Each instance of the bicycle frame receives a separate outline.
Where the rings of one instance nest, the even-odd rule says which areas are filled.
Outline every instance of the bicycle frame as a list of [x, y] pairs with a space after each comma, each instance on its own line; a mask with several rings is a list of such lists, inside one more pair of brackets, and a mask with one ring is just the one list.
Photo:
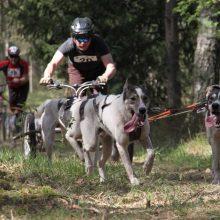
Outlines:
[[[92, 80], [94, 81], [88, 81], [81, 84], [77, 84], [73, 85], [65, 84], [56, 82], [52, 84], [47, 85], [48, 88], [51, 89], [56, 89], [69, 88], [74, 92], [73, 97], [74, 95], [77, 99], [76, 98], [75, 102], [80, 100], [84, 95], [83, 96], [84, 91], [88, 90], [89, 89], [94, 89], [105, 86], [106, 84], [107, 83], [102, 83]], [[63, 128], [67, 129], [60, 117], [58, 119]]]

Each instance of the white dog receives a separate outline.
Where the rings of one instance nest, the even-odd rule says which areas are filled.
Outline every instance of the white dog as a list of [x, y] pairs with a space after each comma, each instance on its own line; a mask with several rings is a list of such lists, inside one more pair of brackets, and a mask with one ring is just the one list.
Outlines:
[[72, 122], [67, 131], [66, 136], [67, 140], [76, 148], [80, 149], [77, 140], [82, 137], [87, 174], [90, 174], [94, 165], [88, 152], [96, 151], [98, 142], [100, 137], [102, 148], [102, 154], [98, 164], [99, 169], [100, 181], [105, 181], [105, 175], [104, 169], [107, 159], [111, 156], [113, 141], [115, 140], [122, 161], [124, 165], [131, 184], [138, 185], [139, 181], [135, 176], [133, 171], [131, 162], [129, 158], [127, 148], [129, 144], [135, 141], [139, 141], [147, 150], [147, 155], [146, 160], [143, 166], [145, 173], [148, 175], [152, 168], [155, 154], [149, 135], [150, 131], [150, 127], [147, 118], [147, 112], [149, 103], [149, 99], [145, 88], [132, 85], [126, 82], [122, 93], [118, 95], [99, 95], [95, 98], [85, 99], [72, 105], [71, 109], [72, 117]]

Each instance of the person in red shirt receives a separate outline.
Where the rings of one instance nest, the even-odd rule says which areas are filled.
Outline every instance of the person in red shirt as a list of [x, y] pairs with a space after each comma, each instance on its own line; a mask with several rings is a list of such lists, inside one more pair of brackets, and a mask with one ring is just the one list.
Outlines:
[[12, 112], [16, 112], [23, 107], [27, 99], [29, 90], [29, 66], [28, 62], [20, 58], [20, 51], [18, 47], [16, 46], [12, 46], [8, 48], [8, 59], [6, 59], [2, 61], [0, 61], [0, 71], [4, 71], [3, 72], [5, 76], [9, 91], [9, 100], [10, 108]]

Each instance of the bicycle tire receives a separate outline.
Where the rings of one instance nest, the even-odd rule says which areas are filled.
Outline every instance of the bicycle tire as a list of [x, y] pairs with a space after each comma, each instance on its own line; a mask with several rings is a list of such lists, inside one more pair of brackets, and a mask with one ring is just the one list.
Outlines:
[[0, 132], [1, 130], [0, 135], [0, 140], [5, 141], [6, 141], [6, 129], [5, 125], [6, 117], [7, 117], [6, 112], [2, 112], [0, 115], [1, 119], [0, 120]]
[[24, 151], [24, 155], [26, 159], [30, 158], [34, 158], [36, 157], [37, 145], [36, 137], [35, 124], [35, 120], [34, 113], [30, 112], [29, 114], [28, 112], [25, 118], [23, 132], [24, 132], [23, 145]]

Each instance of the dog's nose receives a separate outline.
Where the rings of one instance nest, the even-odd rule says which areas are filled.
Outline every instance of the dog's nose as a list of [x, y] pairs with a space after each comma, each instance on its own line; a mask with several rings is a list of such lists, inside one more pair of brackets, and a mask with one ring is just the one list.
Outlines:
[[219, 104], [217, 103], [213, 103], [212, 106], [213, 111], [214, 110], [218, 110], [219, 108]]
[[139, 107], [139, 113], [143, 115], [144, 114], [146, 113], [146, 108], [145, 107], [141, 107], [140, 109]]

